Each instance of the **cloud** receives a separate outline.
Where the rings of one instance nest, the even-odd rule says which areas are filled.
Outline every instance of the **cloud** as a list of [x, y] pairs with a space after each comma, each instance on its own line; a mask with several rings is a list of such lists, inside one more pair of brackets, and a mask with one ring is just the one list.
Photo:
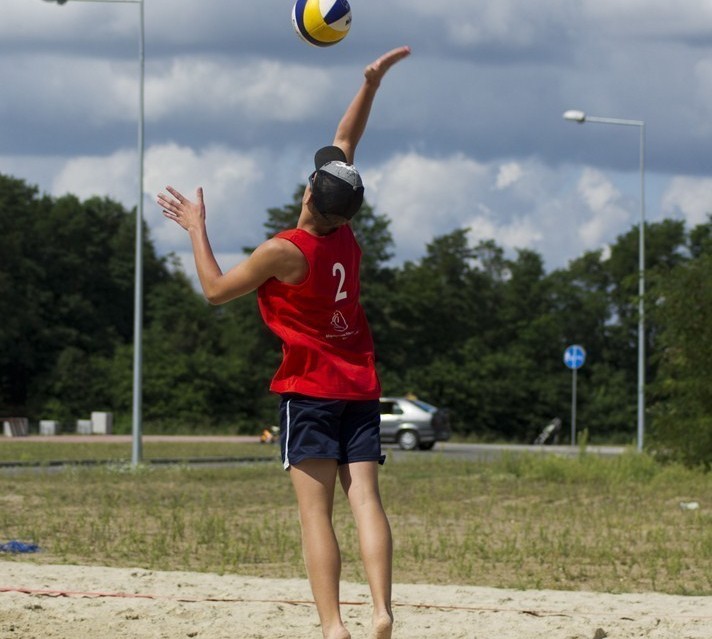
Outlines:
[[[191, 247], [187, 233], [177, 225], [166, 220], [155, 202], [156, 194], [170, 184], [192, 199], [198, 186], [202, 186], [204, 190], [209, 231], [214, 250], [225, 253], [239, 252], [243, 247], [259, 243], [265, 237], [262, 229], [266, 209], [292, 200], [285, 193], [283, 201], [268, 201], [267, 197], [278, 197], [281, 190], [270, 189], [272, 173], [266, 173], [262, 167], [273, 167], [279, 173], [279, 160], [271, 157], [269, 151], [258, 149], [246, 153], [219, 146], [211, 146], [198, 150], [172, 143], [150, 147], [145, 151], [144, 182], [144, 218], [150, 227], [160, 253], [188, 251]], [[73, 158], [62, 166], [53, 182], [51, 192], [55, 196], [72, 193], [83, 199], [97, 195], [106, 195], [120, 202], [128, 209], [135, 207], [138, 187], [136, 151], [118, 151], [107, 156], [92, 156]], [[291, 189], [297, 180], [295, 171]]]
[[611, 239], [621, 229], [614, 224], [627, 214], [614, 188], [598, 173], [584, 171], [578, 190], [568, 191], [566, 187], [567, 173], [553, 170], [537, 160], [481, 163], [463, 154], [434, 158], [412, 152], [393, 156], [386, 162], [364, 172], [367, 200], [376, 207], [376, 212], [389, 216], [397, 253], [396, 262], [418, 259], [424, 255], [426, 245], [435, 237], [469, 227], [470, 241], [493, 240], [511, 255], [518, 249], [527, 248], [539, 252], [551, 268], [561, 266], [569, 259], [592, 247], [596, 237], [603, 241]]
[[[29, 121], [45, 118], [51, 122], [60, 123], [64, 120], [73, 121], [79, 126], [95, 126], [113, 122], [136, 122], [138, 101], [137, 64], [118, 60], [94, 58], [77, 58], [71, 55], [39, 53], [15, 57], [11, 62], [6, 61], [0, 68], [5, 83], [13, 88], [13, 97], [24, 105], [24, 118]], [[4, 111], [7, 115], [11, 103], [7, 101]]]
[[486, 167], [461, 154], [435, 159], [411, 152], [396, 155], [379, 167], [364, 171], [367, 200], [378, 207], [378, 212], [389, 216], [391, 220], [391, 230], [400, 253], [406, 259], [413, 259], [422, 255], [424, 244], [437, 235], [443, 235], [460, 227], [462, 218], [471, 208], [478, 191], [486, 189], [488, 174]]
[[[525, 0], [486, 0], [475, 3], [471, 0], [450, 0], [445, 11], [443, 5], [427, 0], [399, 0], [400, 9], [426, 17], [429, 24], [441, 22], [449, 41], [460, 47], [467, 48], [489, 45], [495, 45], [500, 48], [526, 48], [542, 43], [539, 39], [542, 28], [545, 30], [564, 25], [570, 12], [566, 11], [566, 3], [561, 0], [550, 0], [534, 4]], [[544, 4], [550, 10], [541, 10]]]
[[497, 176], [495, 186], [496, 189], [501, 190], [510, 186], [519, 180], [522, 176], [522, 169], [519, 163], [515, 162], [509, 162], [500, 166]]
[[245, 126], [245, 120], [267, 122], [274, 121], [296, 123], [313, 117], [331, 87], [329, 74], [324, 70], [270, 60], [248, 60], [238, 64], [223, 57], [214, 58], [195, 56], [190, 58], [182, 57], [172, 60], [168, 69], [152, 76], [147, 86], [147, 113], [150, 120], [166, 118], [187, 117], [199, 121], [219, 117], [223, 119], [233, 118], [236, 125]]
[[674, 177], [662, 198], [662, 208], [665, 215], [675, 217], [682, 217], [689, 226], [693, 226], [708, 223], [712, 214], [712, 178], [702, 178]]
[[472, 243], [476, 244], [481, 241], [495, 239], [497, 244], [511, 253], [518, 249], [533, 248], [544, 236], [543, 231], [532, 218], [517, 218], [509, 222], [503, 221], [495, 222], [492, 216], [481, 215], [471, 218], [467, 225], [470, 230], [469, 235]]
[[32, 40], [61, 42], [67, 35], [76, 43], [106, 43], [114, 41], [135, 41], [138, 28], [138, 7], [111, 5], [100, 0], [75, 6], [59, 6], [40, 1], [32, 2], [25, 0], [3, 0], [3, 19], [0, 23], [0, 42], [23, 45]]
[[[637, 219], [637, 202], [628, 186], [638, 166], [637, 131], [629, 127], [574, 126], [561, 120], [562, 111], [579, 106], [594, 115], [646, 120], [647, 207], [652, 221], [661, 210], [693, 222], [704, 221], [712, 125], [712, 4], [707, 0], [676, 3], [660, 0], [453, 0], [446, 6], [427, 0], [352, 3], [355, 21], [346, 41], [325, 51], [299, 43], [290, 23], [291, 4], [271, 0], [243, 4], [227, 0], [152, 0], [146, 2], [146, 218], [161, 250], [188, 251], [187, 237], [162, 218], [152, 199], [168, 182], [191, 194], [199, 183], [204, 186], [215, 250], [230, 256], [262, 239], [266, 209], [290, 203], [296, 186], [304, 182], [314, 148], [329, 142], [344, 109], [361, 81], [364, 65], [394, 45], [411, 44], [413, 55], [389, 73], [380, 90], [356, 158], [367, 180], [366, 196], [379, 212], [391, 216], [398, 261], [420, 258], [433, 237], [472, 225], [472, 236], [493, 239], [509, 250], [527, 247], [541, 252], [549, 268], [611, 242]], [[7, 90], [0, 101], [1, 169], [54, 192], [110, 195], [132, 208], [136, 201], [137, 5], [69, 2], [61, 7], [37, 0], [2, 0], [0, 77]]]
[[669, 38], [674, 37], [695, 35], [707, 31], [712, 23], [712, 5], [706, 0], [687, 0], [682, 6], [663, 0], [627, 0], [623, 2], [614, 0], [583, 0], [581, 8], [583, 13], [597, 23], [600, 28], [627, 36], [636, 35], [642, 38], [653, 36]]
[[81, 199], [85, 199], [95, 196], [102, 197], [106, 196], [130, 206], [135, 206], [138, 189], [137, 152], [120, 150], [107, 157], [100, 158], [94, 157], [79, 157], [68, 160], [54, 178], [51, 191], [53, 195], [58, 196], [66, 194], [73, 194]]
[[618, 229], [622, 228], [629, 219], [629, 213], [621, 203], [621, 194], [601, 172], [591, 169], [584, 169], [578, 184], [578, 190], [591, 215], [580, 227], [578, 233], [585, 248], [590, 249], [596, 248]]

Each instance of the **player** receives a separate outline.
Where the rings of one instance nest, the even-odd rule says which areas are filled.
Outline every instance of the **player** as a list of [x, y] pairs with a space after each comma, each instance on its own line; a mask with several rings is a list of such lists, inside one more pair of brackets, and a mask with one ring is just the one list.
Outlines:
[[218, 266], [208, 239], [202, 187], [193, 202], [171, 187], [157, 199], [165, 216], [188, 230], [202, 291], [211, 303], [222, 304], [257, 289], [260, 312], [267, 326], [283, 340], [283, 360], [269, 388], [282, 396], [280, 411], [280, 440], [283, 465], [288, 469], [298, 502], [305, 563], [325, 639], [351, 639], [342, 619], [339, 605], [340, 551], [331, 521], [337, 475], [346, 494], [357, 525], [361, 555], [373, 600], [372, 639], [390, 639], [392, 632], [391, 586], [392, 582], [392, 541], [389, 523], [380, 498], [377, 468], [383, 461], [380, 446], [380, 384], [376, 373], [373, 340], [359, 300], [359, 268], [361, 252], [349, 224], [363, 202], [363, 183], [353, 163], [356, 147], [364, 132], [379, 84], [390, 67], [410, 54], [408, 46], [389, 51], [365, 68], [363, 82], [339, 123], [332, 145], [316, 152], [315, 169], [304, 192], [297, 227], [264, 241], [248, 258], [224, 274]]

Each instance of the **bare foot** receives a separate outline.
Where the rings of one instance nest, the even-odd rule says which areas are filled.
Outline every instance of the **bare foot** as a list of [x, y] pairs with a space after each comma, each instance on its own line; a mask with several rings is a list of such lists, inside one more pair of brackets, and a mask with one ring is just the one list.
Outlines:
[[341, 626], [341, 628], [335, 630], [333, 634], [324, 633], [324, 639], [351, 639], [351, 635], [345, 627]]
[[391, 639], [393, 624], [393, 620], [391, 615], [385, 613], [378, 616], [374, 616], [370, 639]]

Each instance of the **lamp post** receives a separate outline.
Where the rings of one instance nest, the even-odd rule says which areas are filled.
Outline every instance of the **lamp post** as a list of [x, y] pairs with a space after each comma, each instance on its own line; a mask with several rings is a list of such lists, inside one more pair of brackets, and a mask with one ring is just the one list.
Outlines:
[[639, 233], [639, 306], [638, 339], [638, 404], [637, 427], [637, 450], [642, 452], [645, 426], [645, 327], [644, 304], [645, 282], [645, 198], [644, 175], [645, 135], [645, 121], [590, 116], [580, 110], [568, 110], [563, 115], [564, 119], [582, 124], [586, 122], [638, 127], [640, 132], [639, 155], [640, 181], [640, 210]]
[[[138, 465], [142, 459], [142, 338], [143, 316], [143, 187], [144, 163], [144, 41], [144, 0], [70, 0], [74, 2], [115, 3], [136, 4], [139, 10], [139, 49], [138, 53], [139, 67], [138, 161], [138, 197], [136, 217], [134, 308], [134, 341], [133, 374], [132, 425], [132, 465]], [[67, 0], [44, 0], [61, 5], [66, 4]]]

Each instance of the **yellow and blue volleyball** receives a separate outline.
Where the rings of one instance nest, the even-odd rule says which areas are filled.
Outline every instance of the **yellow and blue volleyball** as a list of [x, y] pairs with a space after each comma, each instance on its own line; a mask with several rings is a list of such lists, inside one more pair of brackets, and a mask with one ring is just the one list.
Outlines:
[[348, 34], [352, 20], [350, 5], [346, 0], [296, 0], [292, 12], [292, 21], [296, 32], [306, 43], [320, 47], [325, 47], [333, 45], [341, 41]]

